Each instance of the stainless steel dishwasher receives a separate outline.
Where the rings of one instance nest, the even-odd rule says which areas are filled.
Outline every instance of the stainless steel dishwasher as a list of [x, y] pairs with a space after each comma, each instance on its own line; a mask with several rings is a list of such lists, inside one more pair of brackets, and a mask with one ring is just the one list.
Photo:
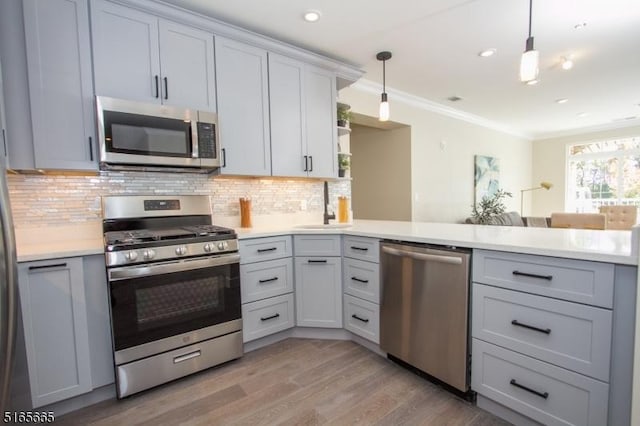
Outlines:
[[382, 282], [380, 342], [381, 349], [390, 355], [416, 368], [464, 393], [468, 393], [470, 384], [468, 316], [470, 279], [469, 281], [470, 250], [408, 243], [381, 242], [381, 270]]

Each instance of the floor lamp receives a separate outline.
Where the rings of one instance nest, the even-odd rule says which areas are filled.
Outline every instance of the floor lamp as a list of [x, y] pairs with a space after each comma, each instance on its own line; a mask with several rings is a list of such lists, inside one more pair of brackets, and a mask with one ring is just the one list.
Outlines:
[[541, 181], [539, 186], [521, 190], [521, 204], [520, 215], [523, 216], [523, 203], [524, 205], [523, 197], [524, 193], [528, 191], [532, 191], [540, 189], [544, 189], [549, 190], [553, 185], [549, 182], [543, 181], [542, 183]]

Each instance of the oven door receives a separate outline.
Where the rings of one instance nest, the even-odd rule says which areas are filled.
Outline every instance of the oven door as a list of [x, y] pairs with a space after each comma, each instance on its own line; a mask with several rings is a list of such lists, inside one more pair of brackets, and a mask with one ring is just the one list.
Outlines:
[[239, 254], [182, 260], [108, 269], [111, 303], [111, 320], [116, 364], [120, 364], [235, 331], [241, 330], [241, 310], [239, 264]]

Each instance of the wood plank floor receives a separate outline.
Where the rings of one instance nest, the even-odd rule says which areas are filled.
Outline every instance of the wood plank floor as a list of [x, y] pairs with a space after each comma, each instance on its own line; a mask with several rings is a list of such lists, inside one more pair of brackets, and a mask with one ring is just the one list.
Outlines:
[[289, 339], [249, 353], [240, 359], [141, 393], [120, 401], [106, 401], [61, 417], [56, 423], [60, 425], [259, 425], [453, 425], [485, 426], [509, 424], [460, 399], [412, 373], [350, 341], [303, 339]]

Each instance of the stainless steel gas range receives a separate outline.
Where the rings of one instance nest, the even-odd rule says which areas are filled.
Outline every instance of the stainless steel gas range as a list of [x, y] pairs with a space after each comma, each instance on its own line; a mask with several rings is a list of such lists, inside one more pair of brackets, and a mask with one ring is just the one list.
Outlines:
[[212, 225], [209, 196], [115, 196], [103, 198], [103, 224], [108, 283], [111, 302], [110, 306], [117, 390], [117, 396], [121, 398], [166, 382], [242, 356], [243, 350], [238, 246], [235, 231]]

